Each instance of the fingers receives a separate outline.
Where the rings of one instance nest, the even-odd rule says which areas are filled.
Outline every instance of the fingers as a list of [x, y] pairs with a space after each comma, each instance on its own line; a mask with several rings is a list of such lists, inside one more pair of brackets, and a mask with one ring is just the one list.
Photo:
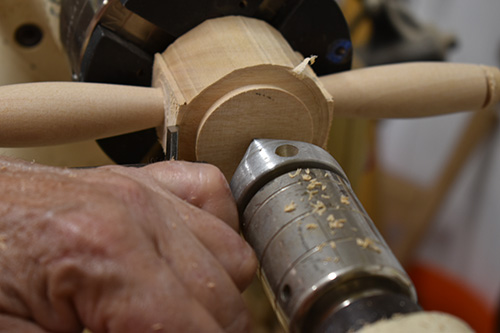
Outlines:
[[[140, 169], [113, 167], [108, 170], [139, 179], [152, 187], [160, 187], [163, 196], [167, 195], [171, 192], [181, 198], [203, 209], [194, 214], [195, 210], [187, 210], [180, 214], [183, 222], [188, 226], [191, 231], [214, 256], [228, 272], [234, 282], [240, 290], [245, 289], [252, 280], [257, 267], [257, 261], [253, 251], [250, 247], [228, 224], [237, 225], [237, 212], [232, 195], [223, 176], [217, 168], [207, 164], [196, 164], [176, 161], [153, 164]], [[225, 219], [226, 224], [220, 222], [221, 218]], [[151, 177], [148, 182], [145, 173]], [[167, 211], [165, 217], [172, 213]]]
[[161, 187], [173, 193], [177, 196], [221, 219], [234, 229], [238, 231], [238, 214], [232, 194], [225, 178], [218, 168], [208, 164], [179, 162], [165, 162], [152, 164], [145, 167], [145, 168]]
[[[248, 329], [249, 318], [239, 292], [250, 280], [255, 272], [256, 262], [253, 252], [232, 227], [237, 224], [236, 208], [227, 184], [215, 167], [175, 162], [156, 165], [139, 169], [117, 167], [89, 170], [41, 170], [36, 174], [31, 170], [9, 174], [10, 186], [5, 192], [9, 220], [5, 219], [0, 223], [5, 229], [2, 237], [9, 252], [15, 254], [20, 258], [5, 257], [12, 261], [35, 263], [31, 266], [33, 271], [25, 271], [26, 264], [8, 265], [16, 292], [12, 296], [23, 302], [27, 313], [45, 329], [65, 331], [67, 327], [87, 326], [95, 332], [217, 332], [223, 330], [230, 332], [242, 332]], [[27, 322], [22, 332], [46, 332]], [[24, 322], [7, 322], [14, 332]], [[188, 180], [186, 186], [182, 185], [182, 174]], [[20, 185], [14, 179], [27, 180]], [[3, 272], [0, 280], [7, 278]]]
[[41, 328], [34, 323], [23, 319], [2, 314], [0, 314], [0, 333], [49, 333], [49, 332]]
[[225, 269], [240, 291], [244, 290], [251, 282], [257, 268], [257, 260], [253, 250], [243, 239], [239, 234], [215, 217], [201, 210], [187, 210], [179, 213], [183, 218], [184, 223], [195, 237], [200, 241]]
[[[240, 295], [240, 291], [236, 286], [230, 271], [239, 265], [238, 261], [229, 263], [230, 270], [223, 266], [219, 258], [214, 257], [187, 227], [179, 225], [174, 233], [164, 233], [158, 232], [157, 237], [158, 252], [179, 279], [188, 287], [190, 292], [213, 316], [225, 331], [240, 332], [246, 331], [249, 323], [247, 311]], [[190, 214], [189, 218], [197, 218], [198, 212]], [[238, 255], [233, 255], [233, 259], [238, 259]], [[178, 241], [173, 241], [171, 237], [175, 237]], [[232, 326], [235, 330], [229, 330]], [[204, 215], [209, 215], [203, 212]]]
[[[120, 332], [124, 333], [147, 332], [222, 332], [222, 328], [213, 316], [193, 295], [186, 287], [185, 283], [178, 280], [169, 268], [158, 257], [152, 260], [142, 257], [137, 257], [130, 260], [131, 267], [128, 272], [124, 271], [118, 274], [126, 277], [120, 288], [107, 287], [102, 289], [102, 294], [95, 296], [95, 300], [89, 299], [90, 294], [85, 290], [78, 294], [75, 301], [76, 306], [81, 309], [81, 316], [92, 332]], [[133, 271], [140, 271], [140, 274], [134, 274]]]

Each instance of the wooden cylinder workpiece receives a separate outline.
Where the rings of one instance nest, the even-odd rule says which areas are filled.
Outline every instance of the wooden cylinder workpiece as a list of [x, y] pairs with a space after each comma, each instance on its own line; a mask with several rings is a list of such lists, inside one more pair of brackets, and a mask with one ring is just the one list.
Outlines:
[[427, 62], [407, 63], [387, 65], [361, 69], [322, 77], [321, 80], [325, 87], [333, 97], [335, 102], [335, 115], [346, 117], [381, 118], [406, 118], [432, 116], [461, 111], [480, 110], [494, 105], [500, 101], [500, 68], [470, 64]]
[[200, 160], [215, 164], [227, 175], [231, 175], [253, 138], [286, 139], [311, 142], [321, 146], [325, 146], [333, 114], [333, 102], [331, 97], [323, 88], [314, 73], [307, 65], [309, 59], [305, 60], [293, 50], [279, 32], [262, 20], [239, 17], [226, 17], [206, 21], [179, 38], [155, 59], [153, 85], [164, 89], [166, 126], [177, 125], [179, 129], [179, 159]]
[[103, 138], [157, 126], [163, 123], [163, 100], [161, 90], [157, 89], [119, 85], [68, 82], [40, 82], [0, 86], [0, 146], [7, 147], [41, 146], [74, 142], [86, 140]]
[[410, 63], [373, 67], [334, 74], [318, 78], [309, 65], [315, 57], [304, 58], [294, 51], [278, 31], [263, 21], [251, 18], [229, 16], [206, 21], [180, 37], [162, 53], [155, 56], [152, 88], [75, 82], [31, 83], [0, 87], [0, 146], [40, 146], [101, 138], [156, 127], [162, 144], [166, 147], [165, 129], [175, 124], [179, 129], [179, 159], [200, 160], [217, 165], [229, 178], [253, 138], [282, 139], [304, 141], [324, 147], [333, 117], [334, 101], [336, 116], [374, 118], [403, 118], [428, 116], [468, 110], [476, 110], [491, 106], [500, 101], [500, 69], [493, 67], [465, 64], [435, 63]]

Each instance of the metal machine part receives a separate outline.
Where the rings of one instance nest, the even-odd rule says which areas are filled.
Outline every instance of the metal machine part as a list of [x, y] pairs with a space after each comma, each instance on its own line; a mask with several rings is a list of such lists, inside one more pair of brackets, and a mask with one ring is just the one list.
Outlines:
[[[456, 43], [455, 37], [451, 35], [443, 33], [436, 28], [428, 25], [423, 24], [408, 10], [406, 1], [396, 0], [363, 0], [365, 10], [358, 22], [364, 17], [369, 17], [373, 23], [373, 30], [372, 37], [367, 45], [361, 46], [357, 51], [361, 59], [367, 66], [414, 61], [441, 61], [445, 60], [447, 53]], [[355, 29], [356, 22], [351, 28]]]
[[[207, 19], [229, 15], [240, 15], [258, 18], [266, 21], [280, 31], [294, 49], [307, 56], [312, 54], [319, 55], [313, 69], [319, 75], [329, 74], [349, 70], [351, 65], [352, 49], [348, 26], [335, 0], [187, 0], [183, 1], [129, 0], [63, 0], [61, 6], [60, 32], [62, 41], [70, 60], [75, 80], [90, 82], [111, 83], [145, 86], [150, 85], [153, 65], [153, 54], [162, 51], [178, 37]], [[146, 162], [157, 143], [155, 129], [140, 132], [102, 140], [98, 140], [99, 145], [116, 163], [123, 164]]]
[[364, 325], [400, 313], [407, 313], [421, 310], [416, 303], [416, 292], [409, 278], [392, 253], [354, 194], [342, 169], [330, 154], [318, 147], [308, 143], [280, 140], [259, 139], [252, 142], [231, 181], [231, 188], [236, 199], [241, 217], [241, 228], [245, 238], [255, 250], [260, 264], [259, 273], [282, 324], [293, 332], [345, 332], [358, 329]]

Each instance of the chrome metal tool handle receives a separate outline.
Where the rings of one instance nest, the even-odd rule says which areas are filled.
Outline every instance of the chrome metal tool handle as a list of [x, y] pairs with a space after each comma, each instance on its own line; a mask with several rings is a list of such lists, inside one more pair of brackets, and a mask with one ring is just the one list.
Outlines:
[[357, 329], [365, 324], [400, 313], [418, 311], [415, 288], [354, 194], [342, 169], [330, 154], [318, 147], [308, 143], [280, 140], [253, 140], [230, 183], [240, 211], [242, 234], [254, 249], [260, 263], [260, 275], [282, 324], [293, 332], [343, 332]]

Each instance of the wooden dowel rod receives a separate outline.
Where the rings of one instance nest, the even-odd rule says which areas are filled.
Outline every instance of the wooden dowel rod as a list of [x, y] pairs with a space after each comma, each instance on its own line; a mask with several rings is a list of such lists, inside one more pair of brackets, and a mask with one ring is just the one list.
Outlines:
[[57, 144], [108, 137], [163, 125], [164, 112], [162, 93], [161, 89], [120, 85], [66, 82], [48, 82], [19, 84], [0, 87], [0, 146], [8, 147], [37, 146]]
[[332, 95], [335, 103], [334, 116], [349, 117], [376, 118], [406, 118], [432, 116], [462, 111], [483, 109], [500, 101], [500, 68], [468, 64], [421, 62], [379, 66], [324, 76], [320, 78], [327, 91]]

